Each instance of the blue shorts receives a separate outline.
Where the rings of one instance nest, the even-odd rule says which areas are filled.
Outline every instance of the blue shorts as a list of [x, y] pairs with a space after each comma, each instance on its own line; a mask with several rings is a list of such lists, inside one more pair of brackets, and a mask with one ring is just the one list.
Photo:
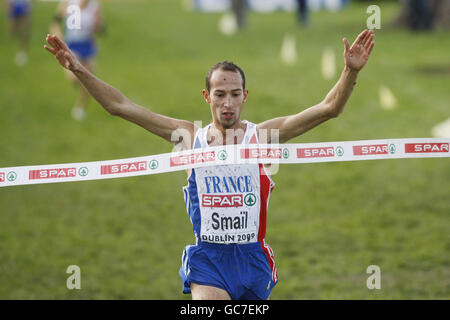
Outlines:
[[85, 60], [93, 58], [96, 54], [97, 52], [97, 48], [93, 40], [86, 40], [88, 41], [76, 42], [68, 42], [67, 44], [70, 50], [71, 50], [81, 59]]
[[278, 279], [272, 272], [267, 255], [263, 250], [259, 242], [247, 244], [213, 244], [202, 242], [197, 245], [189, 245], [185, 247], [182, 258], [182, 265], [180, 269], [179, 274], [183, 283], [183, 294], [191, 293], [190, 287], [191, 283], [203, 285], [207, 285], [220, 288], [228, 292], [232, 299], [247, 300], [257, 300], [261, 299], [266, 300], [269, 296]]
[[12, 4], [9, 13], [9, 18], [12, 19], [17, 19], [23, 16], [25, 16], [29, 14], [30, 9], [29, 5], [25, 3], [26, 4]]

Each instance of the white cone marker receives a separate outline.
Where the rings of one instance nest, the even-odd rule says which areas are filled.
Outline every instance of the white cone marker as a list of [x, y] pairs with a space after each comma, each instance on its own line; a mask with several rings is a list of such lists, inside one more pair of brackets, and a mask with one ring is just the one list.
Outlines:
[[292, 65], [296, 63], [297, 59], [296, 43], [295, 36], [293, 35], [285, 35], [282, 45], [281, 50], [281, 61], [286, 65]]
[[397, 100], [392, 92], [387, 86], [383, 85], [381, 85], [379, 89], [379, 100], [381, 108], [388, 110], [394, 109], [397, 105]]
[[231, 36], [235, 34], [237, 32], [238, 28], [237, 20], [235, 14], [231, 13], [225, 13], [219, 21], [219, 29], [221, 33], [227, 36]]
[[329, 47], [328, 47], [324, 49], [322, 56], [322, 65], [321, 72], [322, 70], [322, 75], [326, 80], [330, 80], [334, 78], [336, 73], [335, 54], [333, 49]]
[[436, 125], [436, 126], [432, 128], [432, 133], [434, 137], [441, 138], [450, 138], [450, 118], [445, 121]]

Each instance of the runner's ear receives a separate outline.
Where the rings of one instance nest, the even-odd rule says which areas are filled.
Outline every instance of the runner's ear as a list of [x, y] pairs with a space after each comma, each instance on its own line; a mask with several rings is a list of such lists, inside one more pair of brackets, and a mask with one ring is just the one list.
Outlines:
[[210, 103], [211, 102], [210, 99], [209, 91], [205, 89], [203, 89], [202, 93], [204, 98], [207, 103]]
[[248, 89], [247, 88], [244, 92], [244, 98], [243, 102], [246, 102], [248, 95], [249, 91], [248, 93]]

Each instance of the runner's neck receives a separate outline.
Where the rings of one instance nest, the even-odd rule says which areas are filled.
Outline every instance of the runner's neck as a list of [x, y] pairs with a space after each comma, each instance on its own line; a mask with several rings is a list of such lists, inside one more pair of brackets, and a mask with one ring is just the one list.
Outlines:
[[[239, 120], [232, 128], [226, 129], [220, 126], [216, 126], [214, 122], [209, 125], [207, 129], [207, 142], [209, 146], [227, 145], [234, 144], [241, 144], [244, 138], [247, 128], [247, 123], [243, 121]], [[230, 129], [233, 133], [227, 137], [227, 132], [230, 133]]]

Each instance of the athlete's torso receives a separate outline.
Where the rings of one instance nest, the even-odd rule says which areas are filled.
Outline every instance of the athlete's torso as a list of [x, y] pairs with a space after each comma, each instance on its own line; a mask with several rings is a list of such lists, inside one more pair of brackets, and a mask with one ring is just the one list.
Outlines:
[[[89, 41], [93, 40], [93, 36], [95, 29], [96, 18], [99, 5], [96, 0], [90, 0], [85, 8], [80, 8], [80, 28], [68, 28], [66, 23], [65, 38], [67, 42], [82, 42]], [[70, 0], [68, 3], [68, 7], [72, 5], [80, 6], [81, 0]]]
[[[228, 244], [232, 243], [241, 244], [257, 242], [264, 243], [266, 227], [266, 218], [269, 196], [275, 184], [266, 173], [264, 167], [260, 164], [241, 164], [239, 165], [225, 165], [205, 167], [192, 169], [187, 186], [183, 188], [186, 206], [192, 223], [197, 242], [206, 242], [220, 244]], [[207, 136], [210, 125], [197, 131], [194, 138], [193, 149], [208, 148]], [[242, 143], [247, 145], [259, 143], [255, 124], [245, 121], [247, 126]]]

